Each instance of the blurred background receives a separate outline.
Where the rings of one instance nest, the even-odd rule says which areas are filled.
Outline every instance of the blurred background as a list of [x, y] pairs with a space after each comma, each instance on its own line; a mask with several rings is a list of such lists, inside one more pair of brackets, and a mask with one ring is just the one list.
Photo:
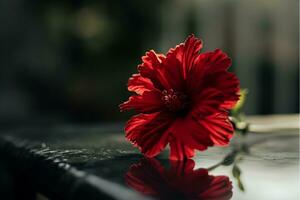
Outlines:
[[129, 97], [129, 93], [126, 89], [126, 84], [130, 75], [136, 72], [136, 66], [141, 62], [140, 58], [149, 48], [164, 53], [170, 48], [183, 41], [191, 32], [204, 40], [204, 51], [210, 51], [220, 47], [233, 58], [232, 70], [237, 73], [241, 81], [241, 87], [250, 89], [245, 109], [246, 114], [297, 113], [299, 108], [299, 0], [250, 0], [246, 1], [234, 0], [163, 0], [156, 1], [125, 0], [90, 0], [84, 1], [74, 0], [70, 1], [54, 0], [50, 1], [18, 0], [0, 0], [0, 126], [5, 127], [13, 127], [26, 124], [61, 123], [94, 123], [122, 121], [128, 118], [128, 113], [119, 113], [118, 105]]

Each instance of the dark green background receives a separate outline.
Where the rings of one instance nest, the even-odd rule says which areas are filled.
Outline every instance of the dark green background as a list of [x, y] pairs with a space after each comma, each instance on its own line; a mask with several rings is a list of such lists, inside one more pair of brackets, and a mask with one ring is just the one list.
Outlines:
[[224, 49], [233, 59], [233, 69], [241, 79], [242, 87], [250, 89], [246, 113], [253, 114], [292, 113], [298, 112], [299, 103], [298, 50], [298, 1], [250, 1], [244, 2], [232, 0], [214, 1], [173, 1], [169, 0], [151, 1], [129, 0], [110, 0], [68, 1], [0, 0], [0, 124], [7, 126], [14, 126], [22, 124], [36, 124], [64, 122], [95, 123], [125, 120], [130, 114], [119, 114], [118, 105], [130, 95], [126, 90], [127, 78], [136, 71], [136, 67], [140, 62], [140, 58], [148, 49], [155, 49], [159, 52], [164, 52], [185, 39], [191, 32], [204, 39], [204, 50], [212, 50], [218, 47]]

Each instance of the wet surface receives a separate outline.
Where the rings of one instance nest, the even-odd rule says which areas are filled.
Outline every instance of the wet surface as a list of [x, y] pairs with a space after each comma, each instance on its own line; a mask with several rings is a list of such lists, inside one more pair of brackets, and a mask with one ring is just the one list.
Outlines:
[[30, 139], [32, 145], [31, 149], [38, 154], [43, 155], [54, 160], [58, 159], [86, 172], [106, 179], [156, 199], [234, 199], [241, 200], [266, 199], [279, 200], [286, 199], [291, 200], [299, 198], [299, 136], [298, 131], [273, 133], [255, 134], [250, 133], [245, 137], [237, 135], [230, 146], [225, 148], [213, 147], [204, 152], [198, 152], [194, 159], [184, 162], [168, 161], [168, 150], [155, 159], [146, 159], [124, 139], [123, 133], [116, 128], [110, 130], [99, 127], [57, 127], [53, 127], [50, 132], [41, 133], [40, 130], [32, 131], [27, 135], [28, 131], [17, 132], [12, 134], [20, 138]]

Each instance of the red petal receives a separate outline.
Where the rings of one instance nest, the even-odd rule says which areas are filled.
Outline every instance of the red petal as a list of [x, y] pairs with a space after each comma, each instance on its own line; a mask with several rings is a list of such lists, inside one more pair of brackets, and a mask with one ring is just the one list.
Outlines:
[[219, 145], [221, 146], [228, 145], [228, 144], [230, 140], [233, 136], [234, 130], [232, 125], [228, 118], [228, 113], [224, 112], [220, 112], [210, 116], [208, 116], [204, 118], [199, 119], [198, 122], [199, 126], [201, 126], [203, 131], [209, 133], [209, 136], [215, 145]]
[[189, 147], [190, 146], [185, 145], [180, 141], [174, 137], [169, 141], [170, 147], [170, 154], [169, 159], [172, 160], [185, 160], [194, 156], [195, 152], [194, 149]]
[[165, 88], [168, 89], [173, 89], [177, 91], [183, 91], [185, 87], [185, 82], [184, 80], [182, 63], [176, 58], [176, 54], [170, 53], [167, 56], [167, 57], [162, 64], [163, 66], [162, 70], [161, 70], [169, 84], [169, 87], [171, 88]]
[[197, 58], [198, 54], [202, 47], [202, 41], [198, 39], [192, 34], [187, 38], [185, 42], [178, 45], [173, 49], [170, 49], [167, 55], [167, 57], [173, 55], [182, 63], [183, 71], [184, 75], [183, 73], [184, 79], [186, 76], [186, 72], [191, 68], [193, 64], [195, 59]]
[[206, 88], [206, 89], [199, 93], [200, 94], [193, 95], [193, 97], [194, 105], [192, 109], [193, 115], [198, 115], [196, 116], [202, 117], [213, 114], [214, 113], [219, 112], [221, 108], [221, 106], [224, 102], [224, 95], [218, 90], [214, 88]]
[[210, 52], [199, 54], [194, 63], [188, 72], [187, 77], [187, 82], [188, 88], [189, 88], [198, 90], [202, 83], [203, 85], [203, 80], [207, 75], [215, 73], [222, 71], [224, 72], [225, 71], [230, 67], [231, 63], [231, 59], [224, 53], [221, 50], [217, 49], [213, 52]]
[[170, 89], [170, 88], [169, 84], [164, 75], [162, 72], [162, 64], [161, 66], [162, 61], [166, 58], [161, 54], [155, 54], [157, 53], [153, 50], [146, 52], [146, 55], [142, 57], [143, 64], [138, 65], [138, 70], [143, 77], [148, 78], [152, 81], [156, 88], [160, 89], [161, 90], [166, 89]]
[[[184, 149], [183, 147], [187, 146], [192, 149], [205, 150], [206, 148], [215, 144], [218, 145], [227, 145], [232, 137], [233, 135], [233, 128], [228, 118], [228, 113], [224, 111], [218, 110], [216, 108], [210, 107], [202, 103], [203, 107], [200, 106], [197, 111], [194, 111], [187, 115], [186, 117], [177, 119], [173, 125], [171, 131], [176, 139], [181, 142], [177, 146], [173, 145], [171, 148], [171, 151], [176, 152], [172, 154], [172, 159], [183, 159], [188, 157], [188, 153]], [[214, 104], [213, 99], [210, 103]], [[208, 116], [207, 113], [212, 113]], [[204, 102], [210, 102], [209, 100]], [[203, 115], [204, 112], [207, 115]]]
[[180, 91], [182, 91], [185, 86], [184, 81], [186, 70], [193, 62], [202, 46], [201, 41], [195, 38], [192, 34], [185, 42], [175, 47], [175, 49], [170, 49], [168, 53], [166, 58], [162, 55], [156, 54], [153, 50], [145, 54], [147, 55], [142, 57], [143, 63], [137, 67], [142, 76], [151, 79], [151, 80], [157, 88], [161, 90], [166, 89], [174, 89]]
[[156, 112], [161, 110], [163, 106], [163, 104], [161, 100], [161, 92], [160, 92], [156, 90], [154, 91], [144, 91], [142, 95], [136, 95], [129, 97], [129, 100], [120, 105], [120, 110], [123, 111], [133, 109], [137, 111], [138, 112], [147, 113], [151, 113]]
[[146, 91], [156, 90], [155, 89], [153, 85], [153, 84], [150, 79], [142, 77], [140, 74], [133, 74], [131, 78], [129, 78], [128, 83], [128, 90], [136, 93], [141, 95]]
[[239, 94], [238, 94], [240, 89], [239, 87], [240, 83], [237, 77], [233, 73], [225, 71], [226, 72], [220, 72], [209, 75], [204, 78], [203, 83], [200, 89], [201, 90], [205, 89], [206, 88], [211, 87], [216, 89], [222, 93], [224, 97], [224, 99], [221, 107], [228, 110], [232, 108], [236, 103], [239, 99]]
[[194, 61], [197, 57], [198, 53], [202, 47], [202, 42], [193, 35], [190, 35], [185, 42], [178, 45], [173, 49], [170, 49], [165, 59], [164, 55], [157, 54], [152, 50], [146, 53], [146, 56], [142, 56], [143, 63], [137, 67], [142, 76], [148, 78], [152, 81], [156, 88], [161, 90], [168, 89], [173, 89], [181, 91], [185, 88], [184, 80], [189, 69], [193, 65]]
[[184, 176], [186, 174], [195, 172], [193, 170], [195, 166], [195, 162], [191, 159], [188, 159], [183, 161], [175, 160], [170, 160], [170, 171], [173, 176], [175, 175], [180, 176]]
[[170, 117], [165, 114], [157, 112], [159, 113], [147, 114], [140, 114], [133, 117], [127, 122], [125, 129], [127, 139], [140, 148], [142, 153], [149, 157], [153, 157], [159, 153], [164, 149], [167, 144], [168, 140], [168, 135], [169, 137], [168, 130], [169, 126], [172, 120]]
[[220, 73], [220, 75], [218, 76], [216, 76], [216, 82], [215, 87], [219, 89], [223, 94], [225, 99], [224, 103], [222, 105], [223, 108], [228, 110], [233, 108], [239, 99], [240, 94], [239, 96], [240, 87], [239, 89], [240, 82], [238, 78], [234, 74], [230, 72], [225, 72], [227, 73]]
[[193, 117], [192, 115], [189, 115], [184, 118], [178, 118], [173, 124], [171, 130], [172, 133], [175, 138], [190, 148], [197, 149], [201, 151], [205, 150], [208, 146], [212, 146], [213, 144], [209, 136], [209, 133], [200, 126], [199, 126], [197, 122]]

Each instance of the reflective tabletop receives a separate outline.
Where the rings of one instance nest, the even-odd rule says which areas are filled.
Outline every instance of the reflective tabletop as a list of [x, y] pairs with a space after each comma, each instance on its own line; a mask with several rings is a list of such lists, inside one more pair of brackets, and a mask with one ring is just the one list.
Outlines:
[[[87, 126], [65, 125], [36, 128], [24, 128], [22, 130], [6, 132], [6, 140], [26, 140], [27, 150], [36, 154], [41, 155], [52, 162], [71, 166], [79, 172], [83, 172], [98, 180], [106, 180], [105, 184], [112, 184], [119, 187], [123, 190], [139, 194], [141, 198], [145, 197], [151, 199], [200, 199], [215, 200], [222, 199], [251, 200], [255, 199], [262, 200], [280, 200], [285, 199], [290, 200], [299, 199], [299, 130], [295, 129], [260, 133], [249, 133], [245, 136], [236, 134], [229, 147], [212, 147], [203, 152], [198, 152], [193, 160], [179, 161], [168, 161], [168, 150], [155, 158], [146, 158], [126, 140], [120, 124], [108, 124], [101, 126]], [[45, 199], [48, 195], [46, 188], [39, 192]], [[117, 194], [113, 199], [123, 199]], [[92, 182], [97, 185], [97, 181]], [[100, 189], [106, 190], [105, 187]]]

